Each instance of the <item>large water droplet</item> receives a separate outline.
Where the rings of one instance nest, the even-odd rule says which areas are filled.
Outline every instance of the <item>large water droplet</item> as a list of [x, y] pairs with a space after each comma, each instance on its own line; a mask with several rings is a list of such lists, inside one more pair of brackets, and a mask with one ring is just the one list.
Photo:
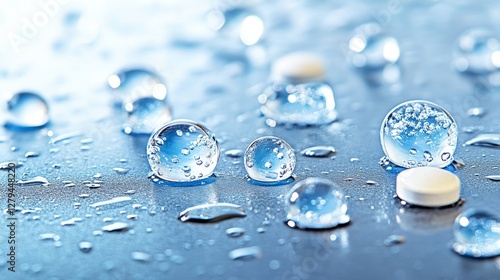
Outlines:
[[245, 152], [244, 163], [245, 168], [251, 178], [258, 181], [267, 182], [274, 182], [288, 179], [292, 174], [295, 167], [296, 159], [293, 150], [288, 143], [278, 137], [270, 136], [264, 136], [255, 140], [250, 144]]
[[136, 100], [128, 107], [126, 109], [128, 113], [128, 117], [127, 121], [124, 125], [123, 130], [126, 134], [150, 134], [156, 127], [169, 121], [172, 119], [170, 108], [165, 100], [161, 100], [151, 97], [144, 97]]
[[454, 232], [456, 241], [452, 246], [453, 250], [459, 254], [462, 255], [475, 258], [481, 258], [492, 257], [500, 255], [500, 220], [492, 214], [483, 210], [473, 209], [469, 209], [458, 216], [455, 221]]
[[229, 252], [229, 258], [233, 259], [234, 260], [250, 260], [254, 259], [261, 258], [263, 254], [261, 248], [257, 246], [251, 246], [253, 247], [248, 247], [236, 249]]
[[328, 84], [321, 82], [315, 82], [296, 84], [281, 82], [276, 82], [267, 88], [259, 97], [259, 101], [262, 105], [261, 110], [265, 116], [281, 124], [312, 125], [318, 125], [330, 123], [336, 119], [337, 115], [335, 108], [335, 102], [332, 88]]
[[397, 106], [390, 111], [385, 118], [381, 126], [380, 132], [380, 136], [382, 147], [386, 155], [391, 162], [397, 165], [409, 168], [420, 166], [444, 167], [450, 164], [454, 160], [452, 156], [456, 148], [457, 142], [457, 126], [451, 115], [443, 108], [433, 103], [426, 101], [408, 101]]
[[[154, 131], [149, 139], [147, 149], [148, 160], [151, 168], [155, 176], [168, 181], [179, 182], [190, 182], [203, 179], [211, 176], [217, 164], [220, 154], [218, 145], [213, 134], [205, 127], [199, 124], [189, 120], [174, 120], [158, 128]], [[189, 153], [183, 153], [183, 149], [189, 151]]]
[[393, 64], [397, 62], [400, 56], [399, 44], [395, 38], [385, 35], [378, 24], [373, 23], [369, 23], [361, 26], [356, 29], [356, 34], [350, 39], [349, 44], [350, 55], [349, 56], [351, 63], [354, 67], [366, 69], [379, 69], [391, 64]]
[[137, 68], [138, 69], [130, 69], [124, 70], [112, 75], [108, 79], [108, 84], [113, 91], [114, 95], [115, 104], [122, 105], [130, 112], [133, 107], [133, 103], [138, 99], [144, 97], [151, 97], [160, 100], [165, 100], [167, 95], [167, 88], [165, 82], [155, 73], [149, 70]]
[[479, 146], [496, 147], [500, 147], [500, 134], [481, 134], [466, 142], [465, 141], [465, 145], [475, 145]]
[[317, 178], [309, 178], [295, 184], [290, 190], [286, 196], [286, 203], [288, 207], [287, 221], [287, 225], [291, 227], [305, 229], [322, 229], [335, 227], [349, 222], [350, 218], [346, 215], [347, 209], [347, 203], [345, 197], [336, 184], [328, 180]]
[[454, 61], [456, 69], [461, 72], [476, 74], [484, 74], [492, 72], [500, 67], [500, 44], [497, 38], [493, 37], [490, 31], [477, 29], [467, 31], [460, 36], [457, 43], [457, 47], [455, 53], [455, 61]]
[[335, 148], [331, 146], [314, 146], [304, 149], [301, 153], [302, 155], [310, 157], [328, 157], [334, 155], [336, 152]]
[[29, 92], [21, 92], [12, 96], [7, 103], [8, 115], [5, 125], [9, 127], [18, 128], [34, 128], [46, 125], [49, 121], [49, 112], [48, 105], [44, 98], [35, 93]]
[[218, 221], [235, 217], [245, 217], [246, 215], [245, 210], [241, 206], [233, 204], [227, 203], [218, 203], [214, 204], [204, 204], [188, 208], [181, 212], [177, 218], [184, 222], [187, 221], [210, 222]]

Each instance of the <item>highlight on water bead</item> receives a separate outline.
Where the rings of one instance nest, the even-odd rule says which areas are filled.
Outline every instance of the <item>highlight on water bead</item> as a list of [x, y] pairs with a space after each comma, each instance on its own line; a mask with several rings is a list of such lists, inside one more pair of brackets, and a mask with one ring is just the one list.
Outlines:
[[257, 139], [252, 142], [245, 151], [244, 160], [244, 166], [250, 178], [257, 181], [266, 182], [276, 182], [288, 179], [294, 170], [296, 162], [296, 158], [293, 150], [287, 142], [277, 137], [271, 136], [265, 136]]
[[147, 155], [150, 166], [155, 176], [164, 180], [174, 182], [191, 182], [201, 180], [207, 178], [212, 175], [218, 161], [220, 153], [217, 141], [211, 131], [204, 126], [191, 120], [177, 119], [157, 127], [150, 137], [147, 146]]
[[380, 130], [380, 139], [383, 150], [388, 159], [395, 164], [407, 168], [422, 166], [444, 167], [452, 163], [454, 154], [457, 144], [457, 126], [452, 116], [443, 108], [438, 105], [428, 101], [422, 100], [415, 100], [402, 103], [393, 108], [383, 120]]

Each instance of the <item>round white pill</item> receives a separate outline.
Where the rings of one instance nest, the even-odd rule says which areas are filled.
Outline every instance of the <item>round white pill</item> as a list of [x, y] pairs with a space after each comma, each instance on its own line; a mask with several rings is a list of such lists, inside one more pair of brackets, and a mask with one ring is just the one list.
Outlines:
[[278, 58], [273, 64], [271, 71], [271, 80], [275, 81], [278, 80], [320, 80], [324, 79], [325, 73], [325, 67], [322, 59], [314, 54], [306, 52], [294, 52]]
[[460, 197], [460, 180], [456, 175], [448, 171], [434, 167], [417, 167], [415, 168], [408, 169], [398, 174], [396, 182], [396, 193], [398, 197], [407, 202], [414, 205], [430, 207], [439, 207], [449, 205], [458, 201]]

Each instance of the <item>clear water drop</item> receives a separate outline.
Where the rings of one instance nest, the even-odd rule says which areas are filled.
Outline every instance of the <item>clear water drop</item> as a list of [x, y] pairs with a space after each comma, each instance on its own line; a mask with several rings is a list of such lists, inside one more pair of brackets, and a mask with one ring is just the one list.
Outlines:
[[36, 157], [40, 156], [40, 153], [31, 151], [27, 152], [25, 154], [26, 159], [27, 158]]
[[262, 258], [263, 254], [261, 248], [257, 246], [250, 246], [252, 247], [248, 247], [236, 249], [229, 252], [229, 258], [233, 260], [249, 260]]
[[229, 150], [225, 152], [225, 155], [232, 158], [238, 158], [243, 156], [244, 152], [243, 150], [239, 149], [231, 149], [233, 150]]
[[21, 93], [14, 94], [7, 103], [8, 116], [5, 124], [7, 127], [20, 128], [34, 128], [41, 127], [47, 124], [50, 121], [48, 104], [43, 97], [36, 93], [28, 92], [19, 92]]
[[494, 37], [489, 31], [480, 29], [475, 29], [464, 32], [458, 39], [454, 55], [454, 63], [457, 70], [461, 72], [473, 74], [485, 74], [490, 73], [496, 70], [500, 67], [500, 44], [498, 39]]
[[405, 242], [406, 240], [404, 236], [398, 235], [389, 235], [383, 242], [383, 244], [386, 246], [392, 246], [401, 244]]
[[80, 242], [79, 245], [80, 252], [81, 251], [85, 253], [89, 253], [92, 249], [92, 243], [90, 242]]
[[248, 47], [256, 44], [261, 40], [264, 33], [265, 26], [263, 21], [259, 15], [247, 8], [242, 6], [233, 6], [231, 7], [225, 7], [220, 10], [213, 10], [208, 13], [206, 18], [208, 27], [219, 32], [221, 35], [230, 40], [238, 40]]
[[349, 58], [352, 65], [357, 68], [368, 69], [380, 69], [397, 62], [400, 56], [400, 52], [399, 45], [396, 39], [383, 33], [381, 27], [375, 23], [369, 23], [360, 26], [356, 29], [355, 34], [349, 41]]
[[470, 140], [466, 141], [464, 145], [473, 145], [491, 147], [500, 147], [500, 134], [481, 134], [477, 136]]
[[131, 254], [131, 258], [136, 261], [141, 262], [151, 262], [153, 259], [152, 255], [144, 252], [132, 252]]
[[37, 176], [30, 179], [24, 180], [19, 180], [17, 183], [20, 185], [36, 185], [40, 184], [45, 185], [49, 184], [49, 181], [45, 178], [41, 176]]
[[129, 225], [127, 223], [119, 222], [115, 222], [115, 223], [104, 226], [100, 229], [103, 231], [110, 232], [114, 232], [125, 231], [129, 229]]
[[455, 242], [452, 246], [452, 249], [459, 254], [465, 256], [476, 258], [483, 258], [492, 257], [500, 255], [500, 220], [493, 214], [483, 210], [475, 209], [469, 209], [458, 216], [455, 220], [454, 230]]
[[322, 229], [331, 228], [350, 222], [350, 217], [346, 215], [347, 209], [347, 203], [345, 197], [336, 184], [328, 180], [319, 178], [309, 178], [295, 184], [290, 190], [286, 196], [285, 201], [287, 205], [288, 211], [286, 223], [289, 227], [304, 229]]
[[114, 171], [118, 174], [122, 174], [120, 175], [127, 174], [129, 171], [129, 169], [128, 169], [117, 167], [118, 168], [113, 168], [113, 172]]
[[234, 227], [226, 230], [226, 234], [230, 237], [236, 238], [237, 237], [243, 236], [245, 233], [245, 229], [240, 227]]
[[500, 175], [489, 175], [484, 177], [492, 181], [500, 181]]
[[[176, 182], [190, 182], [207, 178], [211, 176], [217, 164], [220, 152], [217, 142], [214, 136], [207, 128], [202, 125], [189, 120], [174, 120], [156, 129], [152, 134], [148, 141], [147, 152], [148, 159], [150, 166], [156, 177], [169, 181]], [[185, 169], [186, 166], [190, 168], [190, 172], [186, 174]], [[190, 149], [188, 154], [181, 152], [185, 149]]]
[[383, 150], [389, 160], [394, 164], [408, 168], [422, 166], [444, 167], [448, 165], [452, 162], [457, 143], [457, 126], [452, 116], [443, 108], [433, 103], [421, 100], [405, 102], [397, 106], [390, 111], [385, 118], [381, 126], [380, 133], [380, 137]]
[[265, 136], [257, 139], [252, 142], [245, 151], [244, 164], [246, 170], [250, 178], [258, 181], [267, 182], [273, 182], [285, 180], [289, 178], [294, 170], [296, 161], [295, 155], [290, 145], [280, 138], [272, 136]]
[[172, 119], [171, 110], [166, 100], [161, 100], [151, 97], [141, 97], [132, 102], [130, 106], [126, 108], [128, 114], [127, 121], [124, 125], [123, 130], [126, 134], [151, 134], [154, 128], [171, 120]]
[[471, 117], [475, 117], [480, 118], [486, 115], [486, 109], [482, 107], [474, 107], [467, 110], [467, 115]]
[[83, 134], [82, 132], [78, 131], [74, 131], [72, 132], [66, 133], [56, 137], [53, 137], [49, 142], [49, 144], [55, 144], [59, 142], [63, 142], [75, 137], [82, 136]]
[[207, 222], [214, 222], [235, 217], [245, 217], [246, 215], [244, 208], [238, 205], [229, 203], [217, 203], [213, 204], [204, 204], [188, 208], [183, 211], [179, 214], [178, 219], [184, 222], [188, 221]]
[[122, 105], [127, 111], [131, 111], [134, 102], [138, 99], [144, 97], [151, 97], [160, 100], [165, 100], [167, 95], [167, 89], [166, 84], [161, 77], [152, 71], [139, 68], [134, 69], [127, 69], [112, 75], [108, 78], [108, 86], [113, 90], [115, 104]]
[[304, 149], [301, 153], [302, 155], [310, 157], [328, 157], [333, 156], [336, 152], [335, 148], [331, 146], [314, 146]]
[[314, 82], [297, 84], [282, 82], [276, 82], [265, 89], [264, 93], [259, 96], [259, 102], [262, 104], [261, 111], [265, 116], [280, 124], [311, 125], [320, 125], [333, 122], [337, 116], [334, 94], [331, 86], [323, 82]]

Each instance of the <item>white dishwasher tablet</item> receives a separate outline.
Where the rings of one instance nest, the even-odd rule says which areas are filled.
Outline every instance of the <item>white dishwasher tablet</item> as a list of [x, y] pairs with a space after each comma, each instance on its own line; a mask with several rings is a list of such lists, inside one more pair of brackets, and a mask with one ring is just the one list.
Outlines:
[[408, 169], [398, 174], [396, 181], [396, 193], [398, 197], [407, 202], [414, 205], [429, 207], [439, 207], [449, 205], [458, 201], [460, 197], [460, 180], [456, 175], [448, 171], [434, 167], [417, 167], [415, 168]]
[[273, 63], [271, 73], [271, 80], [275, 81], [290, 80], [303, 80], [307, 81], [324, 79], [325, 73], [325, 67], [322, 59], [318, 56], [312, 53], [304, 52], [294, 52], [279, 58]]

